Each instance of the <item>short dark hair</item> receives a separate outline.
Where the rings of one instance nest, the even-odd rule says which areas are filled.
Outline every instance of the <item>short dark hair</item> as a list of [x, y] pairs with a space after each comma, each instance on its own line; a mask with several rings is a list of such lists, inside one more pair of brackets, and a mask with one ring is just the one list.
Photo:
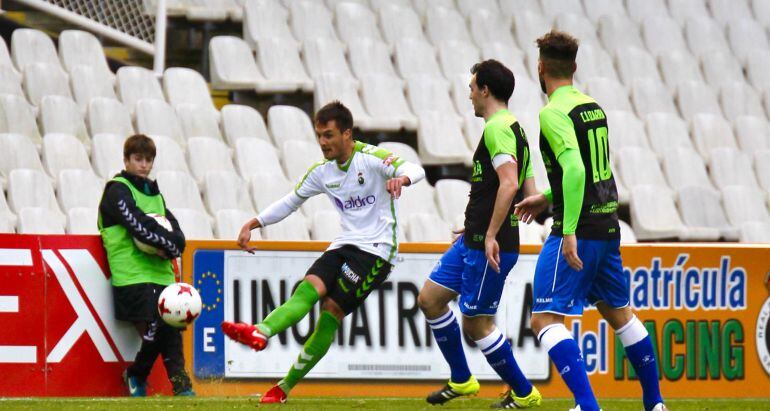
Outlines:
[[338, 100], [333, 101], [328, 103], [316, 112], [314, 119], [314, 123], [319, 124], [326, 124], [331, 121], [335, 121], [337, 128], [342, 132], [353, 129], [353, 116], [349, 109]]
[[559, 78], [567, 78], [572, 76], [576, 69], [575, 61], [579, 45], [577, 39], [567, 33], [553, 29], [535, 41], [540, 51], [540, 58], [544, 66], [545, 71], [550, 75]]
[[499, 100], [507, 104], [515, 88], [515, 78], [511, 70], [497, 60], [489, 59], [473, 65], [471, 69], [471, 74], [476, 74], [476, 85], [480, 88], [487, 86], [494, 97]]
[[129, 159], [132, 154], [137, 154], [146, 156], [153, 159], [156, 157], [156, 147], [153, 140], [145, 134], [135, 134], [126, 139], [123, 149], [124, 159]]

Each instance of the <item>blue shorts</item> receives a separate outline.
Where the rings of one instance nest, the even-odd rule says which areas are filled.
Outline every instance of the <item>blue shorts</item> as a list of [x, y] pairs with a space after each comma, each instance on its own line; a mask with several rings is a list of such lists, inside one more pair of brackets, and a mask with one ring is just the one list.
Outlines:
[[506, 278], [518, 259], [518, 253], [512, 252], [500, 253], [500, 273], [495, 272], [489, 265], [483, 250], [470, 249], [466, 247], [462, 235], [442, 257], [430, 275], [430, 280], [460, 295], [459, 307], [464, 316], [492, 315], [496, 313]]
[[533, 313], [546, 312], [567, 315], [582, 315], [584, 306], [588, 303], [593, 304], [602, 301], [614, 309], [628, 306], [630, 289], [628, 279], [624, 274], [620, 252], [620, 240], [595, 240], [577, 239], [578, 255], [583, 263], [583, 271], [575, 271], [567, 263], [562, 253], [562, 237], [549, 236], [542, 248], [536, 266], [533, 289], [534, 298]]

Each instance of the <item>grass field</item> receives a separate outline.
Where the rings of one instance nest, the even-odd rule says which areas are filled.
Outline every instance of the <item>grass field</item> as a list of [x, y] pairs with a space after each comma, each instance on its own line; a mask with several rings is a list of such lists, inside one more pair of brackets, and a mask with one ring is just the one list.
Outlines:
[[[156, 410], [167, 409], [177, 410], [182, 409], [228, 410], [254, 408], [284, 410], [420, 410], [469, 409], [487, 409], [494, 400], [485, 398], [463, 399], [455, 400], [441, 407], [428, 406], [422, 399], [404, 398], [350, 398], [342, 399], [320, 398], [297, 398], [284, 405], [259, 405], [257, 397], [216, 397], [194, 398], [151, 397], [140, 399], [118, 398], [92, 398], [40, 399], [36, 398], [18, 399], [0, 399], [0, 410], [37, 410], [44, 409], [69, 410], [125, 410], [148, 409]], [[675, 411], [717, 410], [722, 411], [763, 411], [770, 410], [770, 399], [757, 400], [753, 399], [723, 400], [696, 400], [671, 400], [667, 402], [669, 409]], [[641, 403], [637, 400], [605, 400], [600, 402], [604, 410], [609, 411], [642, 410]], [[538, 410], [547, 411], [553, 410], [566, 411], [571, 407], [572, 401], [560, 399], [550, 399]]]

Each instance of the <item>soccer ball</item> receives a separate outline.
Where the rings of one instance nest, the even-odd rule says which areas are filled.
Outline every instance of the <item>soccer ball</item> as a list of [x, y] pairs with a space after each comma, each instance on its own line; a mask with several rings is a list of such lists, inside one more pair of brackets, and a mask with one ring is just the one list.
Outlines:
[[202, 302], [198, 292], [193, 286], [180, 282], [168, 286], [161, 292], [158, 302], [158, 311], [162, 319], [168, 324], [176, 328], [184, 328], [191, 324], [200, 315], [202, 307]]
[[[158, 249], [155, 247], [144, 243], [135, 238], [134, 237], [134, 242], [137, 248], [145, 253], [154, 255], [158, 254]], [[170, 222], [164, 216], [157, 214], [153, 213], [149, 213], [148, 216], [152, 217], [163, 227], [170, 231], [173, 229]]]

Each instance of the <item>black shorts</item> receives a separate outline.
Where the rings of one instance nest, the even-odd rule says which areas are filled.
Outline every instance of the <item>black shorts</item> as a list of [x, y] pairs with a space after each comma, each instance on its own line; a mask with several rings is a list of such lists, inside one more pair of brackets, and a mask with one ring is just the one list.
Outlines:
[[320, 276], [327, 289], [327, 296], [335, 302], [348, 314], [360, 306], [369, 294], [387, 279], [392, 269], [392, 265], [380, 257], [363, 251], [354, 246], [346, 245], [341, 248], [327, 251], [313, 263], [306, 273]]
[[125, 286], [113, 287], [114, 306], [116, 319], [124, 321], [137, 322], [151, 322], [159, 317], [157, 306], [159, 297], [165, 286], [152, 283], [141, 283]]

